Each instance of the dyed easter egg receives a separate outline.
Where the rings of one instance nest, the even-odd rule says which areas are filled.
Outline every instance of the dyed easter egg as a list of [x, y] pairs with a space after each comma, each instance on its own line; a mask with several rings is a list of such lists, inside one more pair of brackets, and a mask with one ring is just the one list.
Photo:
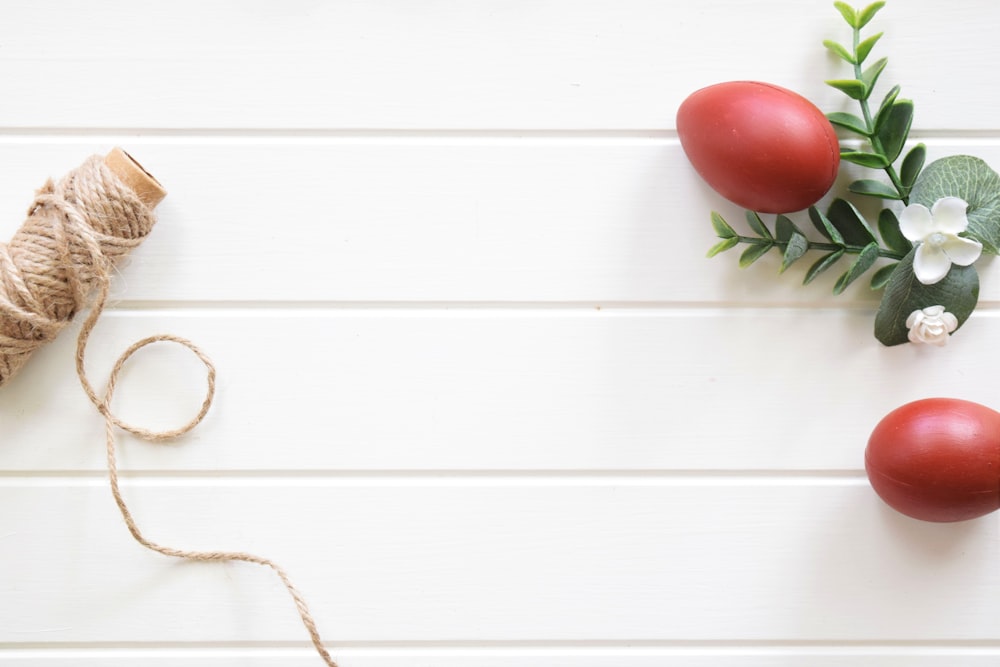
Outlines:
[[950, 522], [976, 518], [1000, 508], [1000, 413], [977, 403], [950, 398], [929, 398], [906, 404], [885, 416], [872, 431], [865, 453], [865, 467], [872, 487], [887, 504], [906, 515], [927, 521]]
[[749, 81], [736, 81], [713, 85], [694, 92], [681, 105], [677, 114], [677, 129], [682, 147], [694, 168], [709, 185], [725, 198], [747, 209], [767, 213], [786, 213], [801, 210], [815, 203], [828, 192], [836, 177], [840, 162], [839, 143], [832, 125], [818, 108], [799, 94], [772, 84]]

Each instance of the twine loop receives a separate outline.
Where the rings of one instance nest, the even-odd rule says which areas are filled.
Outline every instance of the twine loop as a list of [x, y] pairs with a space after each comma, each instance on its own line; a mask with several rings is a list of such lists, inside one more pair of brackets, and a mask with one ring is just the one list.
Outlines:
[[[52, 339], [93, 299], [93, 303], [77, 337], [76, 372], [86, 395], [105, 420], [107, 466], [112, 495], [129, 532], [140, 545], [163, 555], [197, 561], [241, 561], [269, 567], [277, 574], [291, 596], [316, 651], [329, 667], [337, 667], [322, 643], [316, 625], [304, 599], [282, 567], [269, 559], [239, 551], [193, 551], [164, 546], [144, 537], [121, 494], [116, 456], [116, 432], [118, 428], [150, 442], [160, 442], [186, 434], [205, 419], [214, 398], [216, 370], [210, 358], [188, 339], [166, 334], [151, 335], [132, 344], [119, 356], [110, 373], [103, 395], [99, 395], [88, 379], [85, 369], [86, 344], [106, 305], [115, 262], [146, 238], [156, 221], [152, 210], [96, 155], [55, 184], [50, 180], [37, 192], [25, 222], [8, 244], [0, 244], [0, 386], [16, 374], [34, 351]], [[176, 343], [192, 351], [204, 365], [207, 373], [207, 391], [199, 411], [186, 423], [173, 429], [153, 430], [127, 423], [113, 413], [111, 403], [122, 369], [135, 353], [149, 345], [161, 342]]]

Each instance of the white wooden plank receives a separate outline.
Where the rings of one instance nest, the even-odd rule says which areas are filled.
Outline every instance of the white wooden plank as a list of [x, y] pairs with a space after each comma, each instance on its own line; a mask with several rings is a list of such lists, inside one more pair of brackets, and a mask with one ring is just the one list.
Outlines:
[[[166, 331], [195, 339], [215, 360], [219, 369], [218, 399], [208, 419], [176, 447], [129, 443], [123, 465], [136, 470], [281, 471], [417, 470], [861, 470], [863, 448], [874, 425], [889, 411], [910, 400], [936, 395], [955, 396], [998, 408], [991, 382], [998, 368], [981, 353], [1000, 335], [1000, 321], [992, 310], [976, 315], [946, 348], [882, 347], [871, 335], [871, 311], [732, 310], [436, 310], [318, 309], [241, 311], [129, 311], [108, 314], [92, 340], [91, 377], [101, 387], [115, 357], [135, 339]], [[73, 365], [75, 338], [72, 330], [38, 354], [20, 376], [0, 391], [0, 471], [103, 470], [102, 421], [80, 391]], [[163, 428], [181, 424], [197, 411], [204, 388], [204, 369], [192, 355], [178, 346], [165, 345], [144, 350], [124, 377], [116, 407], [127, 420]]]
[[[927, 524], [905, 518], [884, 507], [862, 480], [816, 485], [814, 480], [640, 481], [591, 481], [557, 487], [521, 481], [441, 479], [431, 484], [372, 479], [349, 483], [291, 478], [221, 484], [215, 479], [166, 479], [129, 482], [126, 491], [138, 519], [156, 541], [189, 548], [238, 548], [262, 552], [283, 564], [310, 601], [315, 617], [331, 640], [344, 642], [417, 641], [481, 642], [806, 641], [997, 641], [996, 608], [998, 527], [995, 518], [957, 524]], [[255, 566], [177, 563], [132, 545], [101, 480], [63, 480], [0, 484], [2, 515], [0, 642], [6, 645], [71, 642], [161, 642], [301, 641], [303, 631], [283, 589], [270, 572]]]
[[[995, 665], [1000, 652], [996, 649], [928, 648], [902, 649], [894, 647], [882, 650], [867, 648], [853, 650], [840, 648], [823, 650], [758, 648], [729, 650], [701, 649], [564, 650], [525, 649], [516, 651], [486, 650], [475, 652], [464, 650], [398, 650], [387, 656], [378, 651], [334, 649], [338, 664], [344, 667], [531, 667], [541, 664], [557, 667], [800, 667], [805, 664], [815, 667], [853, 667], [861, 662], [882, 667], [983, 667]], [[0, 663], [13, 662], [39, 667], [115, 667], [138, 664], [160, 666], [183, 664], [187, 667], [271, 667], [276, 664], [292, 667], [315, 667], [319, 662], [317, 656], [302, 652], [264, 650], [228, 651], [221, 655], [199, 651], [165, 650], [0, 651]]]
[[[0, 127], [238, 128], [467, 128], [672, 129], [677, 106], [690, 91], [721, 80], [759, 79], [794, 88], [834, 111], [846, 98], [823, 85], [825, 79], [848, 77], [848, 66], [831, 58], [820, 43], [827, 37], [849, 42], [850, 33], [829, 3], [768, 0], [752, 4], [723, 0], [681, 5], [653, 0], [473, 2], [314, 2], [310, 0], [253, 4], [186, 0], [137, 9], [125, 0], [79, 3], [64, 0], [49, 3], [5, 2], [0, 30], [0, 88], [16, 103], [0, 108]], [[992, 43], [998, 16], [996, 4], [987, 0], [965, 0], [948, 6], [946, 24], [961, 30], [943, 30], [940, 5], [930, 0], [913, 1], [885, 9], [872, 29], [887, 32], [875, 55], [891, 55], [884, 88], [898, 82], [918, 104], [918, 128], [997, 129], [999, 123], [989, 103], [970, 103], [980, 89], [981, 73], [1000, 69], [1000, 54], [981, 45]]]
[[[636, 302], [874, 306], [878, 301], [863, 278], [845, 296], [832, 296], [832, 285], [841, 271], [833, 270], [805, 289], [801, 284], [808, 257], [779, 277], [777, 253], [744, 271], [737, 267], [738, 250], [707, 261], [705, 253], [716, 240], [709, 221], [710, 210], [721, 210], [734, 225], [745, 230], [742, 211], [720, 199], [697, 178], [674, 141], [436, 139], [431, 141], [243, 140], [235, 142], [188, 140], [134, 141], [126, 145], [166, 186], [170, 193], [160, 208], [160, 223], [115, 284], [116, 297], [130, 301], [275, 302], [457, 301]], [[78, 143], [60, 140], [0, 144], [8, 159], [0, 163], [0, 231], [8, 239], [20, 223], [33, 192], [49, 175], [59, 176], [111, 142]], [[942, 140], [930, 143], [931, 157], [971, 152], [1000, 167], [1000, 143]], [[1000, 301], [1000, 265], [983, 262], [982, 301]], [[813, 229], [805, 215], [798, 215], [802, 229]]]

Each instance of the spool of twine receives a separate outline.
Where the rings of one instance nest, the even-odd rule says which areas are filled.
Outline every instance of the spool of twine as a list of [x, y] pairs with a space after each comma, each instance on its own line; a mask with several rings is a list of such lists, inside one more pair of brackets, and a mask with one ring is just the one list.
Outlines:
[[[90, 384], [85, 369], [86, 344], [106, 304], [114, 264], [148, 236], [156, 222], [153, 210], [166, 194], [161, 185], [122, 149], [115, 149], [105, 157], [93, 156], [56, 183], [49, 181], [37, 192], [26, 220], [8, 244], [0, 244], [0, 387], [14, 377], [37, 349], [54, 339], [75, 315], [89, 306], [91, 310], [82, 325], [77, 339], [76, 370], [84, 391], [105, 420], [107, 466], [111, 492], [131, 536], [144, 547], [164, 555], [196, 561], [242, 561], [272, 568], [289, 592], [316, 651], [329, 667], [337, 666], [322, 643], [317, 627], [304, 599], [283, 568], [271, 560], [245, 552], [184, 550], [161, 545], [144, 537], [121, 494], [116, 457], [116, 432], [119, 428], [149, 441], [162, 441], [187, 433], [205, 418], [214, 397], [215, 369], [210, 359], [190, 340], [162, 333], [133, 343], [115, 362], [102, 396]], [[120, 372], [128, 360], [143, 347], [158, 342], [172, 342], [188, 348], [204, 363], [207, 371], [207, 393], [199, 411], [189, 422], [175, 429], [156, 431], [125, 423], [112, 412], [111, 402]]]

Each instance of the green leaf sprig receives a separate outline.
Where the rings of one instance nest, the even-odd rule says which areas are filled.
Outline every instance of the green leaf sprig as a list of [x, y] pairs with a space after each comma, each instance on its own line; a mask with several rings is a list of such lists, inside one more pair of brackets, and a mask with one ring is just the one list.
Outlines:
[[856, 194], [908, 203], [910, 191], [926, 159], [926, 147], [922, 144], [915, 145], [905, 157], [899, 170], [894, 165], [906, 145], [914, 114], [914, 105], [911, 100], [899, 99], [900, 85], [893, 86], [884, 97], [877, 110], [873, 113], [869, 102], [878, 80], [888, 63], [888, 58], [884, 57], [865, 67], [866, 62], [874, 47], [884, 33], [880, 32], [863, 39], [861, 32], [886, 2], [876, 2], [859, 11], [842, 2], [835, 2], [835, 6], [852, 29], [852, 50], [830, 40], [822, 42], [827, 49], [852, 66], [855, 78], [831, 80], [825, 82], [858, 102], [861, 110], [861, 117], [847, 112], [834, 112], [826, 115], [832, 124], [865, 139], [870, 150], [842, 148], [840, 157], [844, 161], [865, 167], [884, 171], [889, 180], [889, 184], [871, 179], [856, 180], [848, 186], [848, 190]]
[[746, 221], [753, 235], [741, 235], [715, 211], [710, 218], [719, 240], [707, 253], [710, 257], [742, 244], [747, 245], [739, 260], [740, 267], [748, 267], [774, 248], [782, 253], [779, 274], [812, 250], [823, 253], [806, 272], [802, 284], [807, 284], [848, 256], [853, 259], [835, 282], [833, 292], [839, 294], [883, 259], [889, 259], [874, 271], [869, 283], [873, 290], [884, 290], [875, 321], [875, 337], [886, 346], [914, 340], [911, 325], [920, 311], [943, 309], [957, 329], [968, 319], [978, 302], [979, 278], [974, 265], [954, 263], [942, 279], [926, 285], [917, 278], [924, 243], [945, 243], [944, 237], [913, 243], [901, 232], [899, 210], [925, 207], [929, 210], [945, 198], [957, 198], [966, 203], [967, 228], [959, 236], [982, 244], [982, 254], [1000, 254], [1000, 176], [979, 158], [961, 155], [942, 158], [925, 166], [928, 151], [923, 143], [915, 144], [905, 153], [914, 116], [914, 102], [899, 97], [901, 86], [892, 86], [875, 109], [871, 103], [876, 86], [889, 61], [884, 57], [868, 62], [883, 33], [861, 34], [886, 3], [878, 1], [858, 10], [839, 0], [834, 6], [851, 29], [850, 47], [828, 39], [822, 43], [829, 51], [852, 67], [853, 78], [835, 79], [825, 82], [858, 103], [860, 114], [837, 111], [826, 115], [831, 124], [855, 138], [841, 145], [841, 161], [883, 172], [887, 180], [868, 178], [853, 180], [846, 189], [852, 194], [889, 202], [880, 211], [874, 228], [852, 202], [835, 197], [824, 215], [815, 205], [808, 209], [808, 218], [823, 240], [813, 241], [786, 215], [776, 215], [773, 232], [756, 211], [746, 211]]

